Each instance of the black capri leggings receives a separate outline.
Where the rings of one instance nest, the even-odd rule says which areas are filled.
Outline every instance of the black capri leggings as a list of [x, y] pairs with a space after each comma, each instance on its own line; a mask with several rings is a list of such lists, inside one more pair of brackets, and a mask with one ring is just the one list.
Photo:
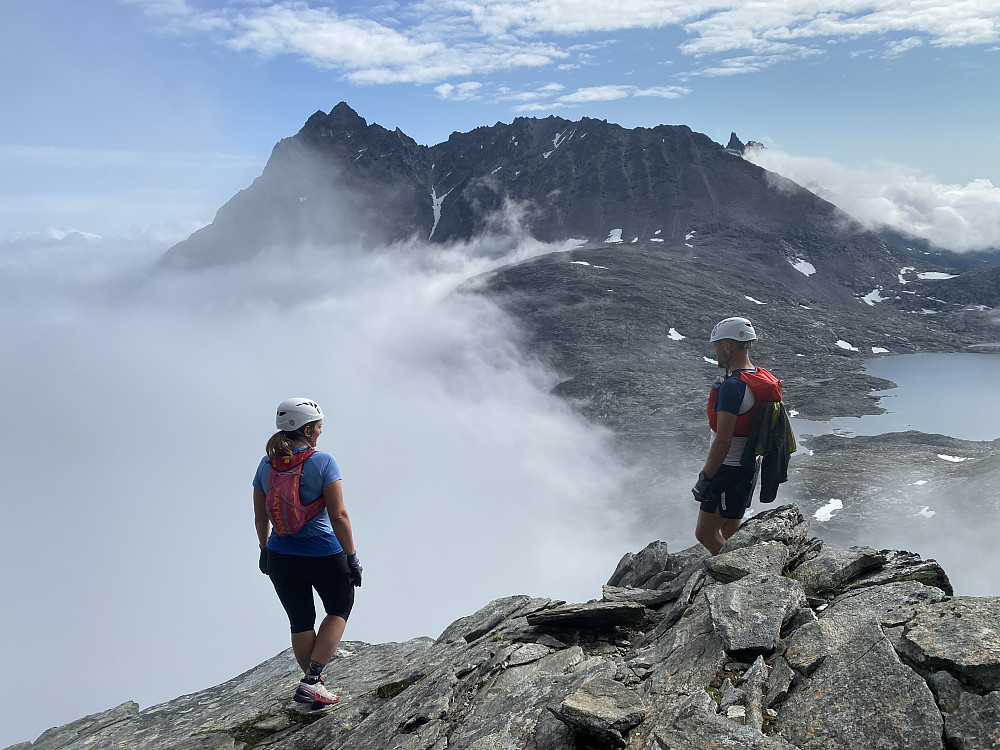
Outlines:
[[316, 618], [313, 589], [319, 594], [327, 614], [349, 619], [354, 603], [354, 587], [350, 581], [346, 553], [317, 557], [279, 554], [268, 548], [267, 555], [268, 574], [280, 601], [288, 616], [292, 634], [313, 630]]

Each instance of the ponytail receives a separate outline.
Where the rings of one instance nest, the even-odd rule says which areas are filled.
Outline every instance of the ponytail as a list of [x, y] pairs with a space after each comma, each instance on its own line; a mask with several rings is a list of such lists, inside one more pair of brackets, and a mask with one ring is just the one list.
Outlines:
[[295, 443], [309, 443], [305, 433], [305, 428], [314, 423], [309, 423], [294, 431], [279, 431], [273, 434], [266, 444], [266, 454], [269, 461], [273, 464], [276, 458], [286, 457], [290, 458], [294, 452]]

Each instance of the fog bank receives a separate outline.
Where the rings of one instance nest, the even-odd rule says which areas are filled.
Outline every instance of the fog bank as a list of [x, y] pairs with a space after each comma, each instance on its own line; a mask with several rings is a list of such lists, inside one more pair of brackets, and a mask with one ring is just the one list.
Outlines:
[[[273, 429], [274, 405], [292, 394], [318, 399], [327, 414], [320, 446], [338, 457], [365, 577], [346, 638], [375, 642], [438, 634], [448, 623], [497, 597], [521, 593], [573, 600], [593, 599], [623, 552], [650, 541], [630, 539], [613, 503], [627, 476], [612, 453], [610, 437], [548, 394], [555, 376], [518, 352], [516, 328], [493, 304], [475, 295], [450, 293], [463, 281], [503, 263], [558, 248], [532, 243], [446, 247], [400, 246], [372, 255], [349, 247], [296, 249], [266, 254], [243, 266], [184, 273], [153, 271], [164, 246], [72, 235], [0, 244], [0, 302], [6, 319], [0, 386], [7, 398], [8, 522], [0, 533], [5, 575], [2, 584], [5, 682], [0, 698], [12, 719], [0, 730], [0, 746], [34, 738], [45, 729], [133, 698], [143, 707], [229, 679], [288, 646], [287, 622], [268, 580], [258, 572], [249, 480]], [[40, 701], [29, 686], [44, 673], [53, 655], [68, 688], [58, 702]]]

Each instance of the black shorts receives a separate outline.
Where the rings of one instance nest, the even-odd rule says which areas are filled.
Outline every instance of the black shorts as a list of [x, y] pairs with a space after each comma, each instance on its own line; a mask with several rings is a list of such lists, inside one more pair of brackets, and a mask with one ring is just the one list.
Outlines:
[[750, 505], [752, 496], [756, 486], [757, 472], [737, 466], [722, 465], [710, 480], [706, 498], [700, 505], [702, 511], [714, 514], [717, 510], [723, 518], [741, 519]]
[[314, 628], [316, 617], [313, 589], [319, 594], [327, 614], [342, 617], [345, 621], [349, 618], [354, 602], [354, 587], [350, 580], [346, 553], [317, 557], [279, 554], [268, 548], [267, 555], [268, 574], [280, 601], [288, 616], [292, 633], [309, 631]]

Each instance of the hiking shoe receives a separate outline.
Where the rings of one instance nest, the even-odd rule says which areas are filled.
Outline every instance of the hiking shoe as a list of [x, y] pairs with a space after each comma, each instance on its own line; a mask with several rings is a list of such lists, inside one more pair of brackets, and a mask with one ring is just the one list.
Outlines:
[[293, 698], [296, 702], [305, 703], [310, 703], [314, 705], [331, 705], [337, 703], [340, 697], [328, 691], [323, 683], [321, 678], [315, 683], [307, 683], [303, 681], [298, 685]]

